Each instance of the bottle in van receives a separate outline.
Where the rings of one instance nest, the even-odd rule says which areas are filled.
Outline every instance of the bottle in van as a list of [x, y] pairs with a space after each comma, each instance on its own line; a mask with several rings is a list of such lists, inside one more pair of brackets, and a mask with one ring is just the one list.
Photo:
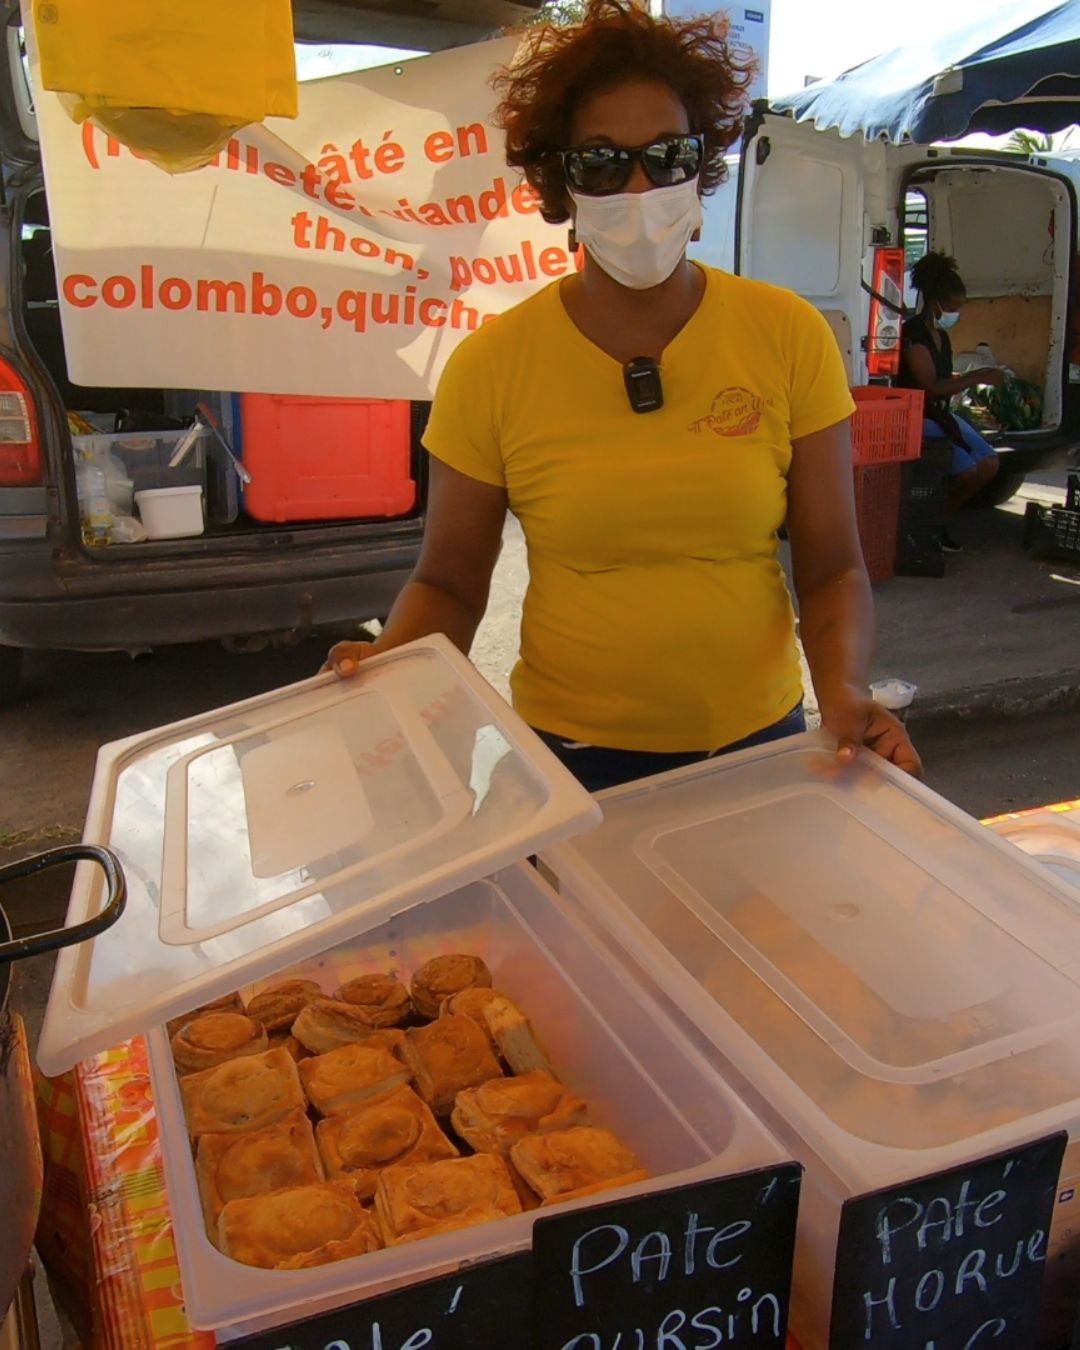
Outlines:
[[77, 493], [79, 501], [83, 540], [89, 546], [95, 547], [104, 546], [111, 542], [113, 518], [108, 489], [108, 480], [104, 469], [95, 457], [83, 456], [76, 467]]

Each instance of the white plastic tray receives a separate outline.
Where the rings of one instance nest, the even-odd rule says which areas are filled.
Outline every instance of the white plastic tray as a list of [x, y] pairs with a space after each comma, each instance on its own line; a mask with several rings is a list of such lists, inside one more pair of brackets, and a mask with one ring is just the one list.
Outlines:
[[[378, 929], [302, 965], [296, 973], [318, 980], [328, 992], [352, 973], [396, 969], [407, 974], [435, 954], [462, 950], [480, 954], [492, 969], [495, 986], [506, 991], [531, 1017], [562, 1080], [588, 1100], [594, 1122], [614, 1129], [638, 1155], [654, 1178], [626, 1191], [637, 1193], [786, 1161], [790, 1156], [666, 1019], [625, 978], [532, 867], [523, 863], [420, 908], [412, 908]], [[147, 1038], [187, 1315], [192, 1325], [238, 1336], [451, 1271], [459, 1265], [527, 1248], [535, 1212], [303, 1272], [271, 1272], [245, 1267], [220, 1254], [206, 1238], [178, 1089], [165, 1034], [159, 1028]]]

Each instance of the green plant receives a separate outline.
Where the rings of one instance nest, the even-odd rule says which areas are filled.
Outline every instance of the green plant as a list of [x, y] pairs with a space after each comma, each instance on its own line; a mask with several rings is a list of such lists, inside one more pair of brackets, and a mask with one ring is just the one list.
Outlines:
[[550, 24], [557, 26], [566, 26], [579, 23], [585, 18], [586, 0], [548, 0], [548, 2], [540, 6], [532, 17], [526, 20], [527, 25]]
[[1056, 135], [1022, 129], [1014, 130], [1005, 148], [1010, 152], [1027, 156], [1051, 154], [1065, 149], [1071, 141], [1076, 128], [1071, 127]]

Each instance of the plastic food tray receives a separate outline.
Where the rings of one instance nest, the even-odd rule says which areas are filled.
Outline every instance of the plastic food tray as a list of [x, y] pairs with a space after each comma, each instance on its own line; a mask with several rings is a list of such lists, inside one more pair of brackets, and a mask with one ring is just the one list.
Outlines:
[[[562, 1080], [589, 1101], [592, 1121], [617, 1131], [654, 1176], [624, 1193], [638, 1193], [784, 1161], [790, 1157], [681, 1035], [607, 959], [532, 866], [522, 864], [401, 915], [355, 942], [347, 942], [289, 972], [318, 981], [328, 993], [352, 974], [395, 969], [408, 974], [435, 954], [465, 950], [482, 956], [492, 970], [494, 983], [528, 1012]], [[194, 1326], [244, 1334], [451, 1271], [457, 1266], [527, 1248], [534, 1218], [553, 1211], [545, 1209], [310, 1270], [282, 1273], [248, 1268], [220, 1254], [205, 1236], [192, 1160], [166, 1036], [160, 1028], [147, 1038], [188, 1319]]]

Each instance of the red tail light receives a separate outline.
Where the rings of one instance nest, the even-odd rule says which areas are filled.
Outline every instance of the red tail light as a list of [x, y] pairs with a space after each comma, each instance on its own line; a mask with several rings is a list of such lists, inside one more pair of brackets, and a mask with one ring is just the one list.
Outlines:
[[18, 373], [0, 358], [0, 487], [30, 486], [40, 484], [43, 477], [42, 454], [33, 395]]
[[903, 304], [903, 292], [905, 259], [903, 249], [879, 247], [875, 250], [872, 288], [874, 293], [871, 303], [867, 347], [867, 370], [870, 377], [895, 376], [900, 372], [901, 343], [901, 315]]

